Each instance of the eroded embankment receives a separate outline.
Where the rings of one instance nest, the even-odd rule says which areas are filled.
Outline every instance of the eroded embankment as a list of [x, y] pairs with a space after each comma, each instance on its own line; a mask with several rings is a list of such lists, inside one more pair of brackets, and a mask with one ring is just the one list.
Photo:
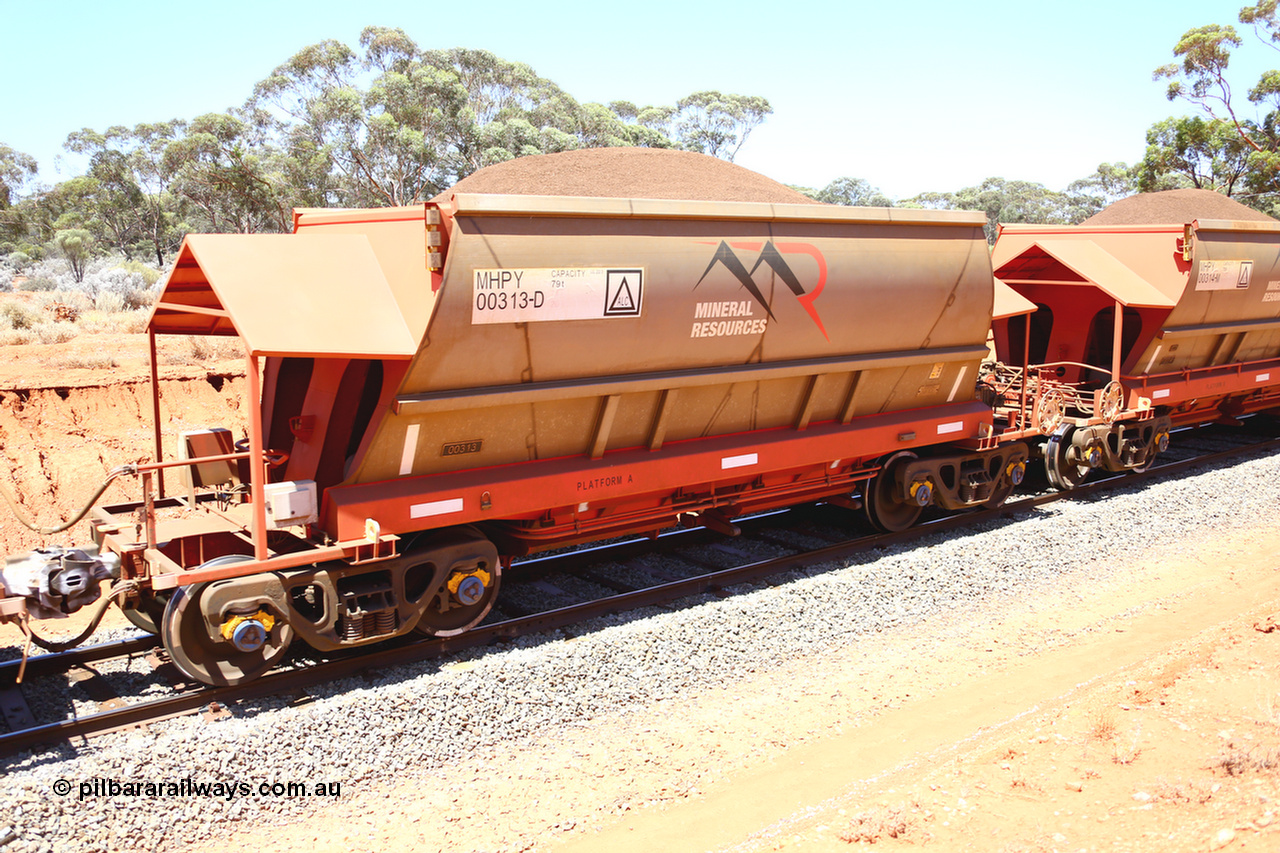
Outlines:
[[[26, 510], [41, 526], [52, 526], [73, 516], [89, 499], [111, 469], [122, 464], [149, 460], [155, 455], [150, 388], [148, 381], [126, 381], [115, 384], [0, 390], [0, 476]], [[212, 373], [197, 377], [160, 380], [160, 419], [165, 458], [176, 458], [179, 431], [219, 426], [228, 427], [238, 439], [247, 429], [243, 399], [246, 384], [243, 375]], [[20, 553], [38, 545], [82, 543], [88, 539], [83, 521], [65, 533], [43, 537], [22, 526], [0, 499], [0, 554]], [[116, 502], [140, 497], [137, 478], [119, 477], [103, 496], [103, 501]]]

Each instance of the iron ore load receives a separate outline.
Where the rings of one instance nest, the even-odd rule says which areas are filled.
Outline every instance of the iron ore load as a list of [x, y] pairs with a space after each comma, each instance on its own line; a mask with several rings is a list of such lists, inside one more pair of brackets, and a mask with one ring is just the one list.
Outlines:
[[[1110, 243], [1085, 228], [1042, 234], [1006, 228], [992, 263], [978, 213], [841, 207], [769, 201], [472, 193], [462, 187], [426, 204], [386, 210], [297, 210], [292, 235], [189, 235], [152, 311], [149, 334], [169, 334], [238, 336], [245, 352], [250, 429], [239, 440], [217, 425], [181, 436], [179, 459], [157, 459], [127, 469], [141, 479], [143, 500], [92, 509], [93, 548], [41, 550], [6, 563], [0, 617], [61, 616], [95, 599], [104, 579], [133, 623], [158, 633], [177, 667], [210, 685], [246, 682], [276, 665], [296, 637], [324, 652], [406, 634], [455, 635], [485, 619], [515, 558], [541, 549], [682, 525], [733, 533], [741, 514], [819, 500], [860, 511], [881, 530], [908, 528], [926, 507], [999, 506], [1021, 481], [1030, 458], [1042, 456], [1051, 481], [1068, 488], [1096, 467], [1143, 468], [1163, 446], [1171, 425], [1274, 406], [1266, 359], [1277, 359], [1272, 303], [1186, 283], [1249, 274], [1260, 295], [1275, 271], [1279, 228], [1189, 224]], [[994, 327], [998, 363], [987, 345]]]

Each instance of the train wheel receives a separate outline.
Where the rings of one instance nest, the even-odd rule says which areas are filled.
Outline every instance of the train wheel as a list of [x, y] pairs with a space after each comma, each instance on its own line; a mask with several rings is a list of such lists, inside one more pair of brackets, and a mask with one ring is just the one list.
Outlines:
[[1167, 431], [1161, 430], [1154, 438], [1147, 452], [1146, 458], [1142, 464], [1134, 466], [1128, 470], [1138, 473], [1142, 473], [1148, 470], [1155, 462], [1158, 455], [1167, 451], [1170, 443], [1170, 437]]
[[1023, 481], [1026, 471], [1026, 460], [1024, 458], [1006, 465], [994, 487], [991, 496], [984, 505], [987, 509], [995, 509], [1001, 507], [1007, 500], [1013, 492]]
[[[217, 641], [210, 638], [206, 629], [203, 602], [206, 593], [219, 581], [178, 588], [170, 597], [160, 624], [160, 637], [174, 664], [185, 675], [206, 684], [217, 686], [237, 685], [254, 679], [268, 671], [284, 657], [293, 638], [293, 630], [285, 621], [277, 619], [265, 628], [262, 621], [246, 619], [231, 640]], [[230, 555], [203, 563], [202, 568], [239, 562], [249, 559], [238, 555]]]
[[165, 608], [170, 597], [168, 591], [151, 595], [144, 595], [136, 608], [124, 608], [123, 612], [126, 619], [136, 627], [148, 633], [155, 635], [160, 633], [159, 625], [163, 618]]
[[472, 568], [464, 572], [456, 572], [447, 579], [444, 585], [436, 594], [414, 628], [415, 632], [429, 636], [446, 637], [458, 635], [477, 625], [488, 615], [497, 597], [501, 576], [501, 564], [499, 560], [492, 565]]
[[1093, 468], [1085, 461], [1072, 461], [1072, 434], [1074, 430], [1070, 425], [1062, 425], [1049, 437], [1044, 449], [1044, 458], [1046, 474], [1051, 486], [1064, 491], [1076, 488], [1086, 480]]
[[864, 510], [869, 521], [875, 528], [884, 532], [897, 532], [909, 528], [916, 522], [923, 511], [923, 506], [914, 502], [904, 502], [898, 498], [898, 486], [895, 475], [899, 467], [917, 457], [912, 452], [904, 451], [889, 458], [881, 468], [880, 472], [869, 482], [864, 491]]

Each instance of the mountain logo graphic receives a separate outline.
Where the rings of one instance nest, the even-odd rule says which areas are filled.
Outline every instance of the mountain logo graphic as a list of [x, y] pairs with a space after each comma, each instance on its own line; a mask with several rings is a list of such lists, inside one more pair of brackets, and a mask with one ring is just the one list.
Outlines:
[[[725, 267], [763, 308], [771, 319], [776, 321], [772, 308], [752, 276], [763, 264], [780, 278], [792, 292], [825, 338], [830, 338], [813, 303], [824, 289], [827, 276], [826, 259], [817, 248], [808, 243], [740, 242], [731, 243], [721, 240], [706, 269], [694, 287], [696, 289], [718, 265]], [[818, 276], [812, 290], [807, 292], [797, 276], [785, 259], [783, 255], [805, 255], [814, 259], [818, 267]], [[749, 271], [737, 254], [737, 250], [759, 253]]]

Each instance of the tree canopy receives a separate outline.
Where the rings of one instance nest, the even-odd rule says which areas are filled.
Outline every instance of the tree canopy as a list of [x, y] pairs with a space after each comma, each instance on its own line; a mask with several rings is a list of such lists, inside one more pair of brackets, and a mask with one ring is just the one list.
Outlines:
[[[1152, 127], [1148, 134], [1148, 148], [1143, 163], [1142, 187], [1192, 186], [1213, 189], [1267, 212], [1275, 208], [1280, 200], [1280, 70], [1266, 70], [1245, 93], [1244, 103], [1239, 99], [1230, 68], [1231, 55], [1245, 43], [1233, 25], [1216, 23], [1196, 27], [1185, 32], [1172, 51], [1176, 61], [1155, 69], [1156, 80], [1169, 80], [1165, 94], [1170, 101], [1181, 100], [1196, 106], [1206, 118], [1171, 118]], [[1280, 52], [1280, 22], [1277, 18], [1278, 0], [1265, 0], [1239, 10], [1238, 22], [1254, 29], [1258, 44]]]
[[1072, 182], [1065, 191], [1053, 191], [1039, 183], [995, 177], [988, 178], [978, 185], [953, 192], [926, 192], [908, 200], [907, 205], [935, 209], [982, 210], [988, 218], [984, 228], [989, 242], [994, 242], [999, 223], [1027, 223], [1074, 224], [1084, 220], [1118, 198], [1131, 194], [1134, 190], [1132, 170], [1123, 163], [1103, 163], [1092, 176]]
[[474, 49], [422, 50], [401, 28], [365, 27], [355, 48], [331, 39], [302, 48], [255, 85], [242, 105], [229, 111], [102, 130], [84, 128], [69, 134], [64, 147], [89, 159], [86, 172], [53, 186], [22, 192], [37, 170], [33, 159], [0, 143], [0, 255], [19, 250], [32, 257], [58, 249], [56, 233], [85, 230], [94, 239], [85, 246], [164, 264], [188, 231], [225, 232], [288, 231], [294, 207], [395, 207], [430, 198], [480, 168], [518, 157], [590, 147], [621, 146], [681, 148], [731, 160], [772, 110], [765, 97], [699, 90], [672, 105], [636, 105], [630, 102], [582, 103], [528, 65]]
[[[773, 109], [763, 96], [698, 90], [671, 104], [640, 104], [624, 99], [585, 104], [528, 65], [473, 48], [423, 49], [400, 28], [369, 26], [354, 47], [329, 39], [303, 48], [254, 85], [242, 105], [220, 113], [71, 132], [64, 147], [87, 158], [85, 172], [51, 186], [34, 185], [36, 160], [0, 142], [0, 253], [28, 263], [47, 255], [64, 256], [74, 270], [86, 254], [109, 252], [164, 265], [188, 232], [288, 232], [293, 208], [397, 206], [427, 200], [482, 167], [519, 157], [590, 147], [629, 146], [680, 148], [732, 161]], [[1032, 181], [993, 177], [954, 191], [930, 191], [896, 202], [864, 178], [839, 177], [820, 189], [796, 188], [822, 203], [982, 210], [991, 239], [999, 222], [1075, 223], [1130, 193], [1192, 186], [1218, 191], [1266, 212], [1280, 212], [1280, 71], [1266, 71], [1250, 87], [1232, 79], [1231, 57], [1246, 44], [1234, 25], [1208, 24], [1188, 30], [1173, 48], [1174, 61], [1155, 70], [1170, 100], [1192, 103], [1201, 114], [1168, 118], [1148, 128], [1144, 155], [1139, 164], [1107, 163], [1059, 192]], [[1265, 48], [1280, 50], [1279, 0], [1264, 0], [1240, 10], [1237, 23], [1252, 28]]]

